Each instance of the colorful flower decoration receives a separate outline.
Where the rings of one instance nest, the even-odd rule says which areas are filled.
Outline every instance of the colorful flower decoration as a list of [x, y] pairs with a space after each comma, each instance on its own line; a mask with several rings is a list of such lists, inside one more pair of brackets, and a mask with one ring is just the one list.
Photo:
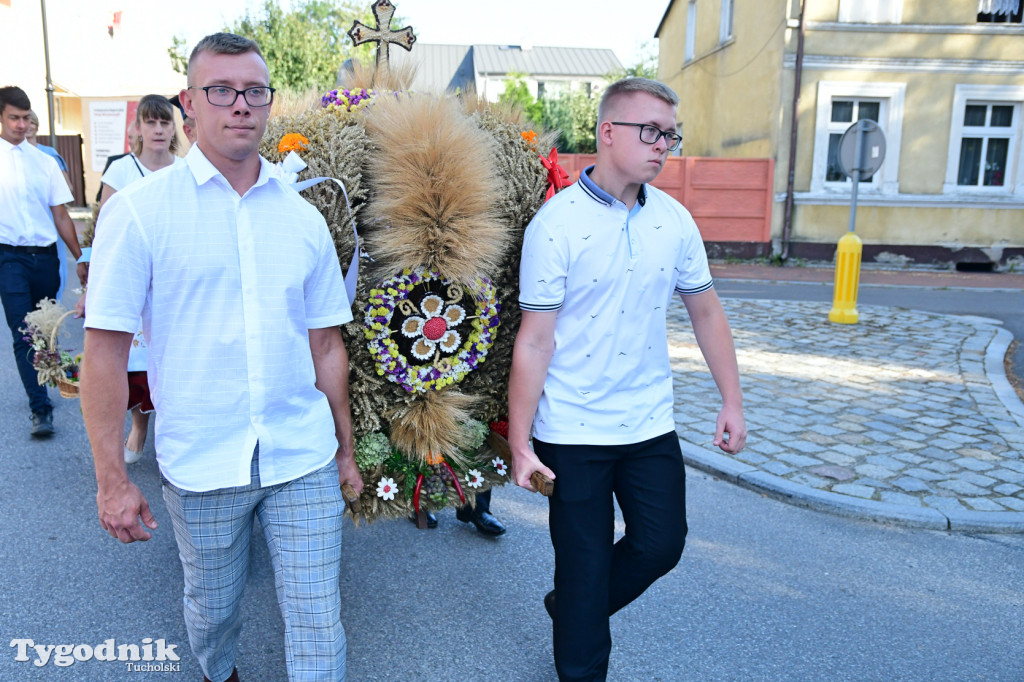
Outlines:
[[393, 479], [388, 477], [382, 477], [378, 483], [377, 488], [377, 496], [382, 498], [387, 501], [394, 500], [398, 489]]
[[496, 301], [494, 285], [488, 280], [480, 277], [471, 288], [440, 277], [439, 273], [422, 268], [408, 269], [371, 289], [364, 319], [364, 333], [378, 373], [411, 393], [443, 389], [460, 381], [483, 362], [494, 339], [500, 307]]
[[507, 467], [503, 460], [499, 457], [497, 457], [491, 461], [492, 466], [494, 467], [497, 473], [501, 476], [507, 475], [508, 471]]
[[520, 132], [521, 136], [531, 147], [535, 148], [537, 143], [538, 137], [537, 133], [532, 130], [528, 130], [530, 131]]
[[477, 488], [481, 487], [484, 481], [483, 476], [479, 470], [472, 469], [466, 474], [465, 478], [467, 485], [473, 488]]
[[420, 309], [425, 317], [414, 316], [406, 318], [401, 327], [402, 334], [409, 338], [415, 339], [411, 351], [413, 356], [419, 360], [430, 360], [437, 349], [451, 353], [460, 345], [461, 337], [455, 329], [457, 325], [465, 319], [466, 314], [462, 307], [457, 304], [447, 304], [443, 298], [431, 293], [421, 300]]
[[343, 90], [335, 89], [330, 91], [322, 97], [321, 106], [331, 111], [337, 110], [347, 112], [360, 109], [365, 106], [376, 93], [372, 90], [363, 89], [341, 89]]
[[298, 133], [290, 133], [283, 136], [278, 145], [277, 150], [282, 154], [293, 151], [298, 152], [303, 151], [308, 147], [309, 141], [306, 137]]

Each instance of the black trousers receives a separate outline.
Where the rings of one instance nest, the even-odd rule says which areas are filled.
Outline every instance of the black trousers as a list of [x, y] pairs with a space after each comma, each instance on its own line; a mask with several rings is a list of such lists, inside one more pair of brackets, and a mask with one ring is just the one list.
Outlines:
[[7, 323], [11, 331], [16, 364], [32, 413], [46, 413], [52, 410], [46, 387], [38, 384], [36, 371], [32, 365], [32, 349], [19, 330], [24, 324], [24, 316], [33, 310], [42, 298], [55, 298], [60, 283], [59, 262], [56, 246], [40, 248], [29, 252], [4, 245], [0, 250], [0, 295]]
[[[549, 526], [555, 557], [555, 615], [553, 633], [555, 665], [560, 680], [605, 680], [611, 646], [609, 617], [641, 595], [652, 583], [679, 563], [687, 531], [685, 511], [685, 470], [676, 434], [672, 432], [640, 443], [617, 446], [563, 445], [534, 441], [535, 454], [556, 473], [554, 493], [549, 502]], [[614, 543], [614, 496], [621, 508], [626, 526], [625, 537]]]

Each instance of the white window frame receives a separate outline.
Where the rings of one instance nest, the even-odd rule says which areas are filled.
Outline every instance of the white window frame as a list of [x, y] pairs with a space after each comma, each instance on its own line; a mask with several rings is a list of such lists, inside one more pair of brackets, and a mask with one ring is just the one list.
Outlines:
[[[957, 84], [953, 100], [946, 175], [943, 190], [944, 194], [970, 193], [975, 194], [1012, 194], [1024, 197], [1024, 156], [1021, 152], [1022, 134], [1024, 127], [1024, 86], [974, 85], [963, 85]], [[981, 104], [1014, 105], [1014, 127], [1011, 131], [1007, 159], [1008, 176], [1003, 186], [991, 187], [962, 186], [957, 184], [960, 158], [961, 141], [964, 134], [963, 118], [967, 103]]]
[[903, 0], [839, 0], [838, 22], [843, 23], [897, 24], [901, 23], [902, 16]]
[[873, 99], [881, 101], [878, 124], [886, 137], [886, 154], [881, 168], [874, 175], [870, 183], [861, 183], [858, 192], [873, 192], [886, 195], [899, 193], [898, 174], [906, 83], [875, 83], [828, 81], [819, 81], [818, 88], [814, 147], [810, 192], [850, 192], [852, 181], [848, 178], [840, 182], [826, 182], [832, 103], [834, 99]]
[[720, 28], [719, 37], [719, 44], [725, 43], [732, 39], [733, 33], [734, 5], [734, 0], [721, 0]]
[[695, 57], [696, 26], [697, 18], [697, 0], [689, 0], [687, 7], [686, 40], [684, 62], [691, 62]]

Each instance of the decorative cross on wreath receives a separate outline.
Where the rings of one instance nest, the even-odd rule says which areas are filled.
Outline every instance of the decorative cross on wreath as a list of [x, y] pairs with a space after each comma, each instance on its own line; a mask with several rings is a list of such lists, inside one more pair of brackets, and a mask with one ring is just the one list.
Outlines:
[[416, 39], [410, 25], [396, 31], [391, 30], [390, 26], [396, 7], [388, 0], [377, 0], [371, 7], [377, 23], [377, 28], [371, 28], [356, 20], [348, 33], [355, 46], [368, 42], [377, 42], [376, 64], [378, 69], [386, 69], [389, 63], [389, 47], [391, 43], [398, 45], [410, 52]]

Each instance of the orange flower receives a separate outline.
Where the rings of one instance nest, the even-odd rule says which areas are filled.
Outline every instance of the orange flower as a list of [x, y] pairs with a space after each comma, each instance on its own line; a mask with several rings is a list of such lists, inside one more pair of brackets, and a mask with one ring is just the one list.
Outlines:
[[536, 146], [538, 135], [532, 130], [530, 130], [525, 132], [521, 132], [521, 136], [526, 142], [532, 146]]
[[294, 151], [304, 151], [307, 147], [310, 141], [304, 136], [297, 133], [290, 133], [283, 136], [278, 145], [278, 153], [284, 153]]

